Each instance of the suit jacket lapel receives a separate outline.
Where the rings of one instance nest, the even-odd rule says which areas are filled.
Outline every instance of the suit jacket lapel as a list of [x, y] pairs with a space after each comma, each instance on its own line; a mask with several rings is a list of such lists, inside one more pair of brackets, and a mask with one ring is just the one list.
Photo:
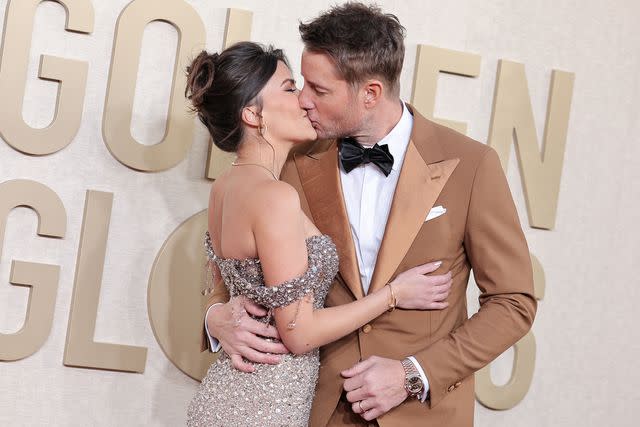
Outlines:
[[355, 249], [351, 233], [349, 221], [346, 211], [340, 180], [340, 171], [338, 165], [338, 150], [336, 141], [329, 141], [327, 151], [310, 154], [296, 154], [294, 158], [303, 189], [315, 224], [322, 233], [327, 234], [332, 238], [337, 248], [339, 256], [339, 272], [347, 286], [356, 298], [364, 297]]
[[418, 114], [414, 112], [414, 124], [411, 137], [400, 174], [371, 282], [369, 292], [372, 292], [382, 287], [390, 280], [409, 249], [423, 224], [428, 213], [433, 206], [444, 186], [458, 164], [459, 159], [444, 160], [442, 149], [434, 135], [434, 125]]

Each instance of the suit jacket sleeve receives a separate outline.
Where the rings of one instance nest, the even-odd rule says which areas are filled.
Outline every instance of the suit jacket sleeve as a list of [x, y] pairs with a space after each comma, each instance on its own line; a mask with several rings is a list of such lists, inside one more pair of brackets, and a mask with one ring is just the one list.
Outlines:
[[[455, 384], [485, 366], [525, 335], [532, 325], [537, 305], [534, 295], [533, 276], [529, 252], [507, 181], [496, 152], [488, 147], [477, 167], [473, 181], [465, 228], [464, 247], [480, 292], [480, 307], [479, 311], [446, 336], [414, 355], [425, 371], [428, 378], [430, 389], [430, 406], [435, 406], [450, 392], [455, 392]], [[454, 278], [454, 286], [464, 286]]]

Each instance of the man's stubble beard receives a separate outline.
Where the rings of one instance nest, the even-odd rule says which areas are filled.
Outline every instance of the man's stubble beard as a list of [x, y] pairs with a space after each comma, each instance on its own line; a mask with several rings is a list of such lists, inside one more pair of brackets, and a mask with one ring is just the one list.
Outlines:
[[329, 128], [324, 128], [319, 131], [316, 129], [318, 136], [318, 140], [340, 139], [348, 137], [354, 137], [359, 136], [362, 132], [366, 119], [365, 117], [361, 117], [356, 120], [353, 118], [349, 118], [352, 120], [345, 120], [340, 123], [336, 122]]
[[342, 139], [348, 137], [355, 137], [360, 135], [365, 127], [366, 116], [359, 111], [357, 100], [354, 92], [349, 97], [347, 107], [343, 110], [345, 113], [340, 121], [334, 120], [330, 127], [326, 128], [323, 127], [319, 132], [316, 128], [318, 135], [318, 140]]

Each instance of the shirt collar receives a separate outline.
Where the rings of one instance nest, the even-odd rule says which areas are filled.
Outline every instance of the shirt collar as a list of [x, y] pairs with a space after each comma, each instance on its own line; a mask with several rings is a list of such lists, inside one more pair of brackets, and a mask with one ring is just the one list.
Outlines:
[[387, 144], [390, 152], [394, 159], [392, 170], [399, 171], [402, 166], [404, 158], [410, 139], [413, 126], [413, 116], [406, 106], [404, 102], [402, 102], [403, 110], [401, 118], [390, 132], [378, 142], [378, 145]]

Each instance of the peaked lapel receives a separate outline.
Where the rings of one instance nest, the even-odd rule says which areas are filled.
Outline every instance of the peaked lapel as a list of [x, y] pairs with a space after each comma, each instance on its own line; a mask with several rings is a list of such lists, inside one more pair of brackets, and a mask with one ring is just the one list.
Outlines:
[[408, 251], [423, 224], [428, 213], [435, 203], [443, 188], [459, 162], [458, 158], [445, 160], [442, 149], [434, 134], [434, 125], [416, 112], [408, 105], [414, 116], [414, 123], [410, 142], [409, 142], [393, 199], [387, 223], [379, 251], [369, 290], [370, 293], [384, 286], [391, 278]]
[[338, 165], [338, 154], [337, 141], [329, 141], [326, 151], [310, 154], [295, 154], [294, 159], [314, 223], [322, 233], [331, 236], [337, 248], [339, 259], [339, 272], [350, 291], [358, 299], [364, 296], [356, 254], [351, 232], [340, 181], [340, 171]]

